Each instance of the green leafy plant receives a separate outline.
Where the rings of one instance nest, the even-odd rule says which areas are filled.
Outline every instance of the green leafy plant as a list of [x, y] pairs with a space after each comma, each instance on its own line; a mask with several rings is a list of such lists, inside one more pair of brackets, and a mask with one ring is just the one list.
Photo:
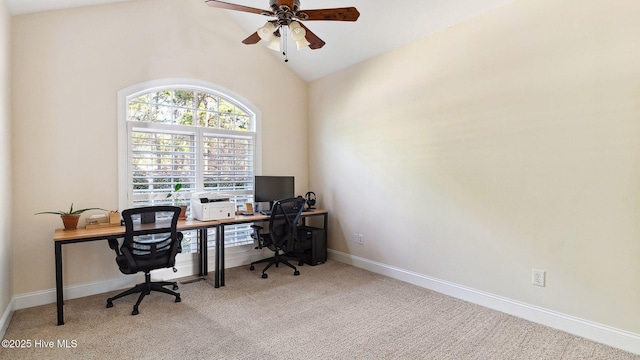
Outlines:
[[181, 183], [176, 183], [173, 189], [170, 193], [168, 193], [166, 198], [173, 198], [174, 202], [175, 205], [181, 207], [181, 211], [179, 217], [179, 219], [185, 219], [186, 217], [186, 212], [187, 206], [183, 198], [181, 193], [179, 193], [183, 186]]
[[100, 208], [90, 208], [80, 209], [74, 210], [73, 207], [73, 203], [72, 203], [68, 212], [66, 211], [49, 211], [36, 213], [36, 215], [43, 214], [65, 215], [79, 215], [86, 211], [91, 210], [100, 210], [107, 211], [107, 210]]
[[167, 199], [172, 198], [177, 202], [181, 200], [183, 200], [182, 195], [182, 194], [178, 192], [182, 189], [183, 185], [180, 183], [176, 183], [172, 191], [168, 193], [166, 197]]

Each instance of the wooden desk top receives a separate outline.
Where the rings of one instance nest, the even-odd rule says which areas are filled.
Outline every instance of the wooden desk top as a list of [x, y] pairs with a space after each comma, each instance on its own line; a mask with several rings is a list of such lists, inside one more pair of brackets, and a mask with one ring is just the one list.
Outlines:
[[[89, 228], [91, 229], [80, 228], [73, 230], [56, 229], [54, 233], [54, 241], [67, 241], [85, 239], [83, 240], [96, 239], [104, 239], [112, 237], [119, 237], [124, 236], [125, 230], [125, 226], [103, 226], [105, 227]], [[184, 230], [193, 230], [210, 227], [214, 227], [218, 225], [218, 221], [201, 221], [190, 219], [179, 220], [177, 226], [179, 231]], [[154, 224], [147, 224], [152, 228]]]
[[[104, 226], [106, 227], [89, 228], [91, 229], [81, 228], [73, 230], [56, 229], [54, 235], [54, 241], [64, 241], [75, 242], [72, 240], [93, 240], [124, 236], [125, 230], [125, 226]], [[268, 220], [270, 216], [256, 213], [252, 215], [238, 215], [233, 218], [224, 219], [209, 221], [203, 221], [195, 220], [190, 218], [185, 220], [179, 220], [177, 227], [179, 231], [186, 230], [194, 230], [213, 227], [220, 225], [229, 225]], [[328, 210], [321, 210], [315, 209], [310, 211], [306, 211], [302, 213], [303, 217], [327, 214]], [[152, 228], [154, 224], [147, 224]]]
[[[262, 221], [267, 220], [271, 217], [268, 215], [263, 215], [259, 213], [255, 213], [252, 215], [238, 215], [233, 218], [221, 219], [217, 220], [220, 224], [225, 225], [239, 224], [244, 223], [256, 221]], [[327, 214], [329, 212], [326, 210], [313, 209], [315, 210], [304, 211], [301, 216], [303, 217], [319, 215]]]

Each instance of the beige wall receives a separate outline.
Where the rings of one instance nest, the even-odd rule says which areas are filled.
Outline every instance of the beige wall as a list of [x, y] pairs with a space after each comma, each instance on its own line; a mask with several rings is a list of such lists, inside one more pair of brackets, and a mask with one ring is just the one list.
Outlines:
[[[55, 282], [52, 235], [55, 228], [61, 227], [61, 220], [54, 216], [34, 216], [35, 212], [62, 209], [73, 203], [79, 207], [98, 207], [116, 209], [118, 204], [117, 123], [116, 91], [137, 83], [162, 78], [193, 78], [216, 84], [244, 97], [261, 111], [263, 124], [263, 172], [294, 174], [299, 192], [306, 190], [308, 174], [306, 144], [307, 122], [307, 85], [288, 69], [284, 63], [267, 52], [240, 43], [246, 34], [220, 10], [205, 6], [201, 0], [140, 0], [113, 4], [16, 16], [13, 20], [13, 68], [14, 144], [13, 258], [14, 294], [19, 295], [54, 288]], [[119, 276], [112, 252], [104, 242], [65, 246], [65, 286], [111, 279]], [[290, 153], [282, 144], [284, 139], [299, 152]], [[287, 99], [283, 110], [282, 97]]]
[[[640, 334], [640, 90], [640, 1], [522, 0], [310, 84], [310, 188], [317, 192], [320, 207], [331, 210], [330, 247], [339, 251], [624, 330]], [[544, 269], [547, 274], [547, 287], [531, 286], [531, 268]], [[364, 233], [365, 246], [352, 243], [353, 233]]]
[[[640, 186], [640, 46], [638, 42], [640, 5], [637, 1], [523, 0], [310, 84], [309, 89], [276, 58], [238, 43], [246, 34], [219, 11], [203, 6], [202, 0], [141, 0], [132, 2], [18, 16], [13, 18], [11, 52], [7, 41], [10, 19], [0, 5], [0, 77], [0, 124], [4, 150], [0, 152], [0, 202], [7, 214], [12, 202], [12, 224], [0, 224], [0, 309], [5, 309], [11, 296], [54, 288], [52, 229], [60, 226], [59, 218], [32, 215], [39, 211], [63, 208], [73, 201], [78, 206], [117, 207], [117, 134], [116, 91], [133, 84], [158, 78], [185, 77], [216, 83], [246, 98], [263, 112], [263, 172], [295, 174], [299, 193], [309, 188], [317, 192], [320, 207], [331, 210], [330, 245], [333, 249], [640, 334]], [[119, 277], [110, 250], [102, 243], [66, 246], [64, 267], [67, 286]], [[531, 268], [547, 270], [547, 287], [530, 286]], [[13, 119], [10, 127], [7, 56], [14, 60], [12, 90]], [[302, 151], [293, 157], [280, 146], [284, 137]], [[9, 132], [13, 131], [13, 178], [9, 176]], [[307, 109], [309, 113], [309, 169], [305, 147]], [[365, 234], [365, 246], [352, 244], [353, 233]], [[7, 189], [13, 180], [13, 202]]]
[[0, 216], [0, 319], [10, 303], [13, 294], [12, 289], [12, 273], [11, 266], [12, 262], [11, 249], [10, 217], [5, 215], [11, 213], [11, 147], [10, 76], [10, 44], [11, 18], [3, 1], [0, 1], [0, 213], [6, 216]]

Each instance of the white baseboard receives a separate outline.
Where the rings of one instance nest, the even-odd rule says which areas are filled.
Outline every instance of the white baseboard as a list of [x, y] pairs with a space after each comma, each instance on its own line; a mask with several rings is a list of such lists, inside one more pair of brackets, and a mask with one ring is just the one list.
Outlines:
[[[137, 275], [126, 277], [122, 276], [118, 278], [104, 281], [88, 283], [70, 286], [64, 288], [64, 299], [74, 299], [131, 287], [137, 282], [140, 282], [141, 277]], [[39, 291], [15, 296], [15, 310], [44, 305], [56, 302], [56, 289], [49, 289], [47, 290]]]
[[[640, 354], [640, 335], [593, 322], [507, 298], [484, 292], [403, 269], [329, 249], [329, 257], [335, 260], [454, 297], [551, 327], [636, 354]], [[140, 281], [140, 277], [122, 275], [118, 278], [99, 282], [87, 283], [65, 287], [65, 299], [72, 299], [104, 293], [129, 287]], [[56, 299], [55, 288], [47, 290], [18, 295], [14, 297], [0, 319], [0, 338], [3, 338], [14, 311], [31, 307], [54, 303]], [[234, 253], [227, 253], [225, 257], [225, 268], [245, 265], [265, 256], [260, 251], [245, 251]], [[155, 272], [153, 278], [170, 279], [194, 275], [194, 266], [190, 261], [177, 264], [178, 273], [174, 273], [171, 269]], [[210, 258], [209, 263], [212, 268], [214, 258]]]
[[11, 299], [11, 300], [7, 307], [3, 313], [1, 318], [0, 319], [0, 339], [4, 339], [5, 334], [11, 320], [14, 310], [14, 299]]
[[331, 259], [412, 284], [512, 315], [557, 329], [636, 354], [640, 354], [640, 335], [557, 312], [511, 299], [480, 291], [453, 283], [434, 278], [410, 271], [329, 249], [329, 255]]
[[[123, 289], [134, 286], [137, 283], [144, 281], [143, 274], [137, 274], [136, 276], [120, 274], [118, 278], [101, 281], [68, 286], [64, 287], [64, 296], [65, 300], [79, 298]], [[54, 303], [56, 302], [56, 288], [18, 295], [12, 299], [12, 309], [18, 310], [43, 305]], [[163, 269], [152, 272], [152, 280], [168, 280], [196, 275], [197, 273], [197, 264], [190, 260], [186, 260], [175, 264], [178, 271], [174, 273], [172, 269]], [[265, 257], [262, 252], [253, 249], [248, 251], [228, 251], [225, 255], [225, 268], [240, 266]], [[209, 269], [213, 269], [214, 261], [214, 256], [212, 250], [208, 261]]]

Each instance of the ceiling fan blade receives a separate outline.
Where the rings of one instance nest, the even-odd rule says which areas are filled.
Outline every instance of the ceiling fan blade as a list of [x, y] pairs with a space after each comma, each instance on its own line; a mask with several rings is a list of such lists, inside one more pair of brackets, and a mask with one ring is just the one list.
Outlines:
[[316, 35], [307, 28], [304, 24], [300, 23], [301, 27], [305, 29], [306, 33], [305, 37], [309, 43], [310, 43], [309, 48], [314, 50], [322, 48], [326, 43]]
[[261, 39], [256, 31], [254, 33], [242, 41], [242, 43], [249, 45], [258, 43]]
[[359, 18], [360, 14], [358, 10], [354, 7], [349, 7], [345, 8], [319, 9], [299, 11], [297, 14], [301, 20], [311, 20], [340, 21], [355, 21]]
[[274, 14], [271, 11], [263, 10], [255, 8], [234, 4], [224, 2], [216, 0], [206, 0], [205, 2], [208, 6], [230, 10], [234, 10], [258, 14], [270, 16]]

